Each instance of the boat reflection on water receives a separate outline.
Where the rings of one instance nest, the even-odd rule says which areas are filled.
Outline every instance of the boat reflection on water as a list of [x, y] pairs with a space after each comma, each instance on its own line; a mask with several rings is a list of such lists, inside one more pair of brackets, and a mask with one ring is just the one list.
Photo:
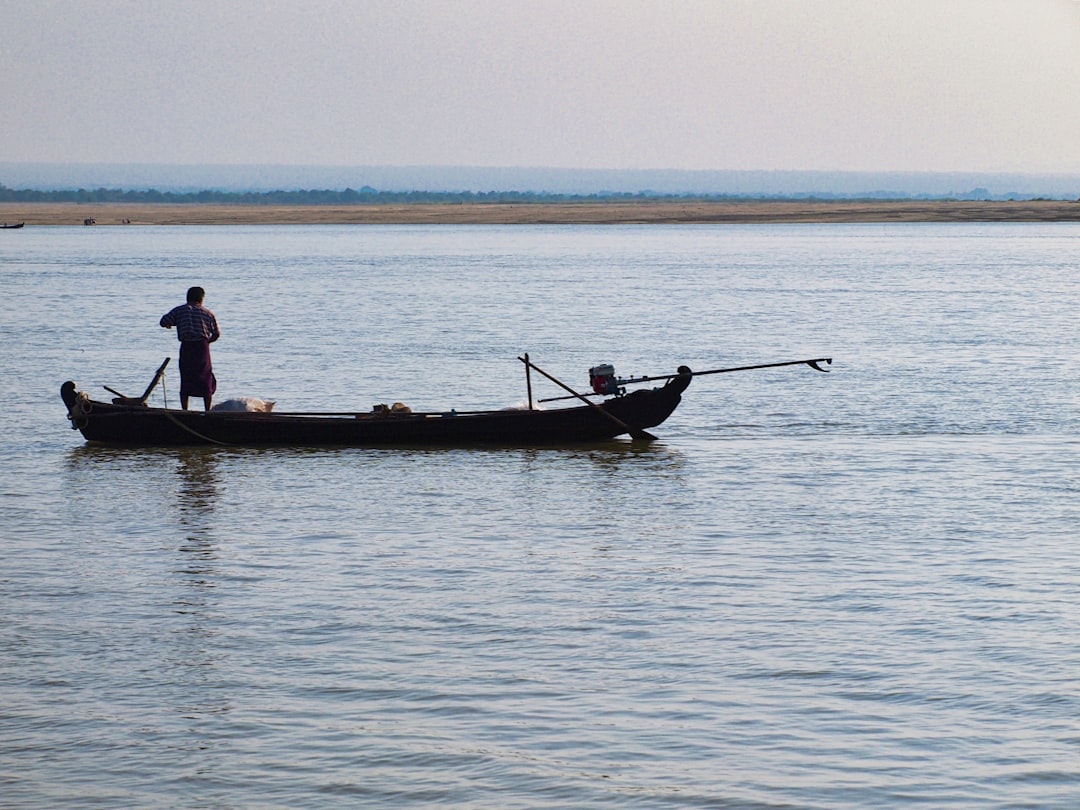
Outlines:
[[195, 534], [205, 534], [210, 528], [206, 520], [213, 512], [219, 496], [218, 475], [219, 451], [212, 449], [185, 449], [168, 454], [175, 455], [178, 480], [177, 499], [178, 516], [182, 524]]
[[213, 512], [219, 497], [219, 468], [222, 451], [215, 448], [161, 448], [127, 449], [88, 444], [74, 448], [68, 454], [67, 466], [70, 477], [66, 485], [69, 503], [73, 509], [92, 512], [118, 499], [136, 498], [143, 503], [147, 517], [143, 528], [156, 534], [175, 532], [174, 521], [178, 519], [184, 532], [203, 535], [211, 529], [206, 520]]
[[241, 512], [283, 505], [281, 494], [288, 492], [290, 500], [310, 497], [313, 484], [321, 484], [325, 497], [359, 486], [367, 498], [376, 487], [385, 498], [420, 479], [461, 480], [485, 475], [495, 470], [530, 477], [569, 472], [586, 476], [594, 483], [607, 480], [628, 485], [628, 478], [665, 482], [680, 478], [689, 461], [685, 450], [661, 441], [647, 442], [613, 439], [604, 441], [537, 447], [493, 446], [443, 448], [399, 446], [368, 448], [221, 448], [213, 447], [119, 448], [90, 444], [74, 447], [68, 454], [67, 500], [73, 521], [84, 523], [99, 511], [110, 512], [109, 500], [138, 501], [140, 526], [124, 527], [144, 535], [183, 537], [185, 542], [200, 543], [234, 538], [238, 529], [244, 534], [257, 528], [222, 505], [225, 491], [233, 491]]

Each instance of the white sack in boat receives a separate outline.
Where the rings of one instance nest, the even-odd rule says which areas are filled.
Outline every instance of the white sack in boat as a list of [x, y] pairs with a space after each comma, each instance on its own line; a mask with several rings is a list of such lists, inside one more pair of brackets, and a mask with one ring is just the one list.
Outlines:
[[211, 411], [255, 412], [270, 412], [274, 409], [275, 402], [249, 397], [241, 397], [225, 400], [212, 406]]

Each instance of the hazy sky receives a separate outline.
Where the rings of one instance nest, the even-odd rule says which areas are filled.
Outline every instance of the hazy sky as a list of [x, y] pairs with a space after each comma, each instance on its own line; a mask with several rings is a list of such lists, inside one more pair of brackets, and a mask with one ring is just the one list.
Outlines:
[[511, 166], [618, 168], [1080, 172], [1080, 3], [1075, 0], [561, 0], [460, 0], [453, 2], [319, 0], [0, 0], [0, 158], [7, 161]]

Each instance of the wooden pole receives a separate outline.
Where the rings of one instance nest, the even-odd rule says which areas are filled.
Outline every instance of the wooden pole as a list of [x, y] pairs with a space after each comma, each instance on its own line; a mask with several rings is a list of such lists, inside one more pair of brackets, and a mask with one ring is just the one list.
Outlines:
[[531, 364], [529, 360], [529, 354], [525, 352], [524, 359], [526, 373], [526, 377], [528, 397], [529, 411], [534, 410], [531, 381]]

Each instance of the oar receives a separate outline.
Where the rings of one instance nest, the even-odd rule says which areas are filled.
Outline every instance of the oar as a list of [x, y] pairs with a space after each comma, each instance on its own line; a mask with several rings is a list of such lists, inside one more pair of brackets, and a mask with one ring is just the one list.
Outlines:
[[[525, 358], [519, 357], [520, 361], [538, 372], [567, 391], [575, 397], [580, 399], [588, 405], [594, 408], [612, 421], [635, 439], [644, 440], [655, 440], [657, 437], [643, 430], [631, 426], [597, 404], [588, 400], [585, 396], [576, 392], [571, 388]], [[564, 397], [563, 399], [572, 397]]]
[[144, 392], [140, 399], [143, 404], [145, 404], [151, 393], [156, 386], [163, 377], [165, 369], [170, 361], [171, 357], [166, 357], [163, 362], [157, 370], [153, 379]]
[[167, 356], [163, 362], [157, 370], [153, 379], [140, 398], [127, 397], [109, 386], [103, 385], [102, 387], [119, 398], [126, 401], [125, 404], [138, 404], [145, 405], [152, 391], [163, 377], [165, 368], [171, 360]]
[[[819, 364], [831, 365], [832, 358], [824, 357], [819, 358], [735, 367], [691, 372], [691, 376], [725, 373], [805, 364], [820, 372], [829, 373], [829, 369], [822, 368]], [[672, 374], [623, 379], [619, 380], [620, 385], [625, 384], [633, 384], [672, 379], [680, 374]], [[569, 399], [572, 397], [556, 397], [538, 400], [541, 402], [547, 402]], [[576, 397], [599, 396], [594, 393], [580, 394], [573, 392]]]

